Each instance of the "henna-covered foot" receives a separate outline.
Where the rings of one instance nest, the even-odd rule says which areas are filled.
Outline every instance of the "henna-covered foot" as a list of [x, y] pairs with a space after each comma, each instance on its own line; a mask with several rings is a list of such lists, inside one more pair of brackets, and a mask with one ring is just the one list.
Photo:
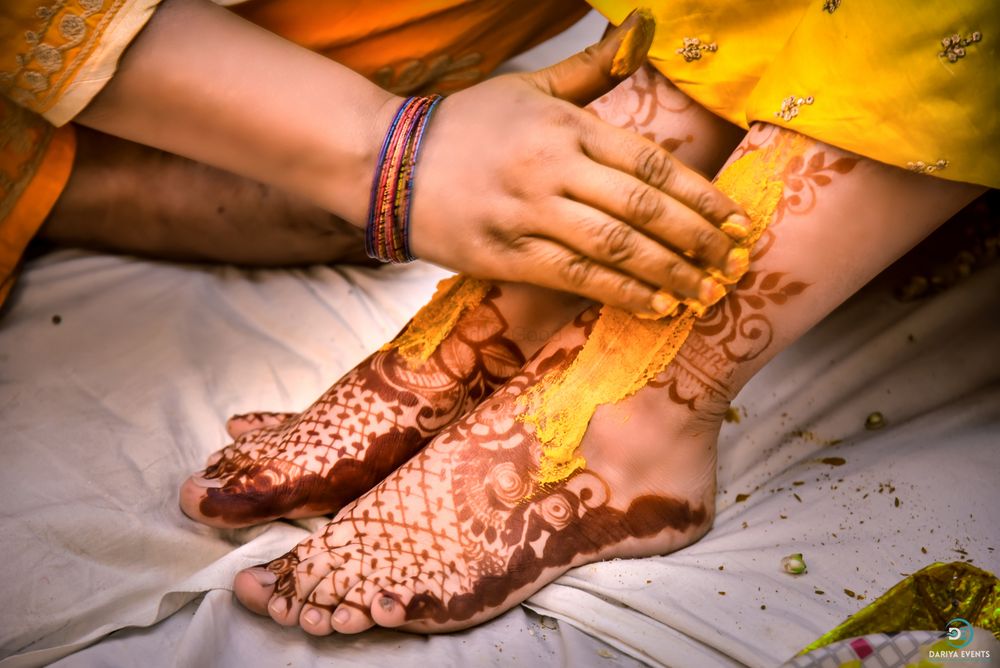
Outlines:
[[298, 413], [261, 411], [234, 415], [227, 420], [226, 427], [227, 434], [235, 440], [247, 433], [256, 430], [280, 425], [299, 416]]
[[601, 407], [595, 415], [581, 447], [588, 466], [560, 483], [542, 486], [533, 481], [541, 450], [530, 425], [518, 420], [520, 397], [550, 370], [569, 364], [586, 338], [595, 311], [589, 310], [565, 327], [527, 366], [489, 399], [438, 435], [429, 446], [282, 558], [238, 575], [234, 591], [246, 606], [285, 625], [299, 624], [311, 634], [354, 633], [376, 625], [423, 632], [449, 631], [479, 623], [515, 605], [570, 568], [601, 559], [662, 554], [690, 544], [706, 532], [714, 516], [717, 425], [707, 430], [687, 405], [669, 401], [667, 382], [652, 384], [620, 404]]
[[[301, 414], [255, 413], [234, 416], [226, 426], [235, 442], [209, 457], [207, 469], [189, 478], [181, 488], [180, 505], [189, 517], [211, 526], [242, 527], [281, 517], [294, 518], [333, 513], [365, 492], [420, 449], [445, 426], [465, 413], [520, 369], [525, 358], [580, 307], [580, 300], [522, 286], [493, 286], [482, 303], [468, 311], [425, 364], [409, 364], [395, 349], [377, 352], [353, 369]], [[539, 302], [547, 306], [543, 313], [538, 307]]]

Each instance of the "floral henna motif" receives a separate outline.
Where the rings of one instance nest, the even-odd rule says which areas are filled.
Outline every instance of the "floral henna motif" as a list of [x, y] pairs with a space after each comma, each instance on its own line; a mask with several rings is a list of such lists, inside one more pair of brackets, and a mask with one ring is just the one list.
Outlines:
[[303, 510], [316, 514], [333, 512], [358, 497], [417, 451], [440, 430], [481, 401], [521, 367], [525, 361], [519, 347], [506, 336], [508, 325], [495, 303], [501, 291], [495, 286], [479, 306], [463, 316], [454, 330], [427, 362], [413, 368], [393, 350], [375, 353], [337, 383], [306, 411], [283, 423], [244, 433], [202, 474], [205, 479], [221, 481], [219, 487], [208, 487], [198, 509], [203, 516], [221, 519], [230, 524], [246, 524]]
[[811, 155], [807, 160], [803, 155], [793, 156], [787, 163], [782, 174], [782, 180], [785, 185], [785, 193], [780, 201], [775, 214], [775, 223], [780, 222], [787, 211], [799, 215], [810, 212], [815, 206], [818, 188], [828, 185], [832, 182], [834, 174], [844, 175], [852, 171], [859, 161], [859, 158], [849, 157], [841, 157], [827, 164], [827, 151], [819, 150]]
[[663, 136], [663, 124], [656, 121], [661, 111], [677, 114], [686, 111], [695, 103], [647, 63], [635, 74], [613, 91], [593, 103], [590, 108], [603, 120], [619, 127], [631, 130], [673, 152], [682, 145], [694, 141], [694, 136], [689, 134], [682, 138]]
[[[751, 270], [744, 275], [734, 292], [713, 307], [695, 324], [692, 334], [669, 369], [651, 384], [658, 387], [666, 387], [671, 400], [694, 411], [704, 411], [707, 405], [727, 405], [734, 393], [730, 381], [739, 364], [753, 360], [767, 350], [773, 340], [773, 328], [770, 317], [771, 306], [780, 306], [808, 289], [809, 284], [789, 279], [784, 272]], [[753, 250], [752, 261], [755, 265], [769, 253], [776, 239], [775, 230], [788, 212], [799, 216], [810, 212], [816, 204], [817, 190], [831, 183], [833, 175], [850, 173], [858, 162], [858, 158], [840, 157], [828, 163], [827, 152], [821, 149], [808, 156], [802, 155], [792, 156], [782, 170], [784, 192], [775, 210], [774, 219]], [[735, 154], [737, 158], [764, 147], [776, 132], [784, 132], [773, 126], [756, 124]]]
[[[585, 468], [559, 484], [542, 486], [535, 482], [540, 447], [527, 425], [515, 419], [519, 396], [554, 366], [565, 365], [574, 351], [562, 350], [513, 379], [474, 411], [446, 429], [429, 446], [352, 506], [347, 507], [332, 523], [284, 557], [267, 566], [279, 576], [274, 594], [290, 611], [299, 602], [330, 611], [343, 604], [367, 614], [375, 596], [384, 610], [401, 604], [406, 622], [423, 621], [452, 627], [505, 606], [528, 595], [527, 587], [552, 579], [553, 571], [606, 555], [608, 550], [631, 538], [650, 538], [668, 530], [684, 532], [707, 523], [710, 510], [685, 500], [652, 494], [617, 500], [600, 474]], [[312, 562], [333, 564], [332, 571], [320, 580], [302, 583], [303, 565]]]

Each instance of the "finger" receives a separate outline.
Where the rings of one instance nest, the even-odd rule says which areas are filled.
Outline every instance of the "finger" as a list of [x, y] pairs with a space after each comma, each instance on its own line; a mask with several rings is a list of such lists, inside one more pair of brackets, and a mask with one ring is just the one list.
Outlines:
[[655, 292], [653, 288], [632, 277], [613, 270], [579, 254], [552, 240], [540, 237], [520, 237], [514, 251], [515, 255], [507, 265], [509, 271], [516, 274], [516, 280], [580, 295], [599, 302], [631, 311], [635, 313], [655, 317], [663, 314], [653, 309], [652, 302]]
[[642, 64], [652, 43], [655, 26], [651, 13], [644, 9], [638, 9], [629, 14], [619, 27], [610, 32], [599, 42], [561, 62], [525, 76], [543, 92], [582, 106], [605, 94], [630, 75]]
[[539, 233], [594, 261], [646, 283], [666, 290], [676, 297], [699, 300], [703, 295], [702, 282], [709, 275], [680, 256], [627, 224], [594, 208], [573, 200], [558, 198], [542, 221]]
[[625, 222], [658, 242], [668, 245], [675, 251], [727, 276], [735, 276], [745, 269], [742, 265], [742, 253], [736, 253], [732, 239], [684, 203], [640, 180], [616, 170], [591, 163], [572, 169], [573, 178], [564, 187], [565, 193], [570, 197], [600, 210], [612, 217]]
[[[629, 175], [669, 195], [685, 205], [717, 227], [728, 222], [727, 230], [740, 225], [749, 233], [749, 222], [740, 206], [731, 200], [700, 174], [685, 165], [656, 143], [631, 131], [613, 127], [595, 117], [590, 117], [583, 120], [580, 132], [581, 148], [591, 160]], [[733, 237], [738, 238], [746, 235], [734, 230]]]

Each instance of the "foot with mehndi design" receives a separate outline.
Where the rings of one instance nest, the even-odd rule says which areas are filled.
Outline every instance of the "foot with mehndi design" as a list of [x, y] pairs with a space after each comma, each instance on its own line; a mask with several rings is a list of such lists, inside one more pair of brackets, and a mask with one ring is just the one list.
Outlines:
[[545, 299], [552, 308], [541, 314], [536, 306], [540, 293], [524, 286], [493, 286], [481, 303], [470, 308], [425, 363], [410, 363], [395, 349], [376, 352], [343, 377], [303, 413], [253, 413], [232, 417], [226, 427], [234, 443], [210, 456], [207, 469], [189, 478], [181, 488], [180, 504], [186, 514], [199, 522], [218, 527], [242, 527], [282, 517], [294, 518], [333, 513], [368, 490], [415, 453], [448, 424], [464, 414], [520, 369], [525, 360], [552, 331], [570, 319], [581, 303], [575, 298]]
[[[697, 415], [685, 404], [670, 401], [668, 382], [655, 382], [622, 403], [599, 408], [580, 447], [588, 465], [557, 484], [540, 485], [533, 480], [541, 451], [531, 426], [516, 417], [524, 411], [520, 398], [550, 371], [569, 364], [585, 340], [596, 312], [592, 308], [561, 330], [517, 375], [469, 414], [440, 433], [429, 446], [283, 557], [237, 575], [235, 593], [247, 607], [284, 625], [301, 625], [309, 634], [355, 633], [377, 625], [423, 632], [449, 631], [480, 623], [512, 607], [572, 567], [602, 559], [664, 554], [692, 543], [708, 530], [714, 515], [715, 478], [715, 443], [722, 410], [715, 409]], [[705, 421], [705, 413], [720, 416]]]

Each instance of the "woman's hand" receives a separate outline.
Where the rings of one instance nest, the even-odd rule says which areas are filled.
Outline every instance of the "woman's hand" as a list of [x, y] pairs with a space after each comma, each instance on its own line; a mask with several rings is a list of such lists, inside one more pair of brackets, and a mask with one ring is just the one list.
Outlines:
[[731, 275], [745, 258], [730, 255], [734, 243], [717, 227], [732, 216], [730, 230], [748, 226], [740, 209], [700, 175], [683, 165], [657, 144], [634, 133], [611, 126], [579, 107], [607, 92], [641, 65], [651, 40], [652, 26], [641, 14], [635, 13], [601, 42], [559, 64], [531, 74], [501, 76], [446, 98], [431, 120], [420, 158], [414, 192], [410, 244], [416, 256], [477, 277], [532, 283], [579, 294], [604, 303], [651, 315], [670, 311], [674, 303], [666, 295], [714, 303], [712, 292], [723, 289], [704, 270], [710, 267]]

